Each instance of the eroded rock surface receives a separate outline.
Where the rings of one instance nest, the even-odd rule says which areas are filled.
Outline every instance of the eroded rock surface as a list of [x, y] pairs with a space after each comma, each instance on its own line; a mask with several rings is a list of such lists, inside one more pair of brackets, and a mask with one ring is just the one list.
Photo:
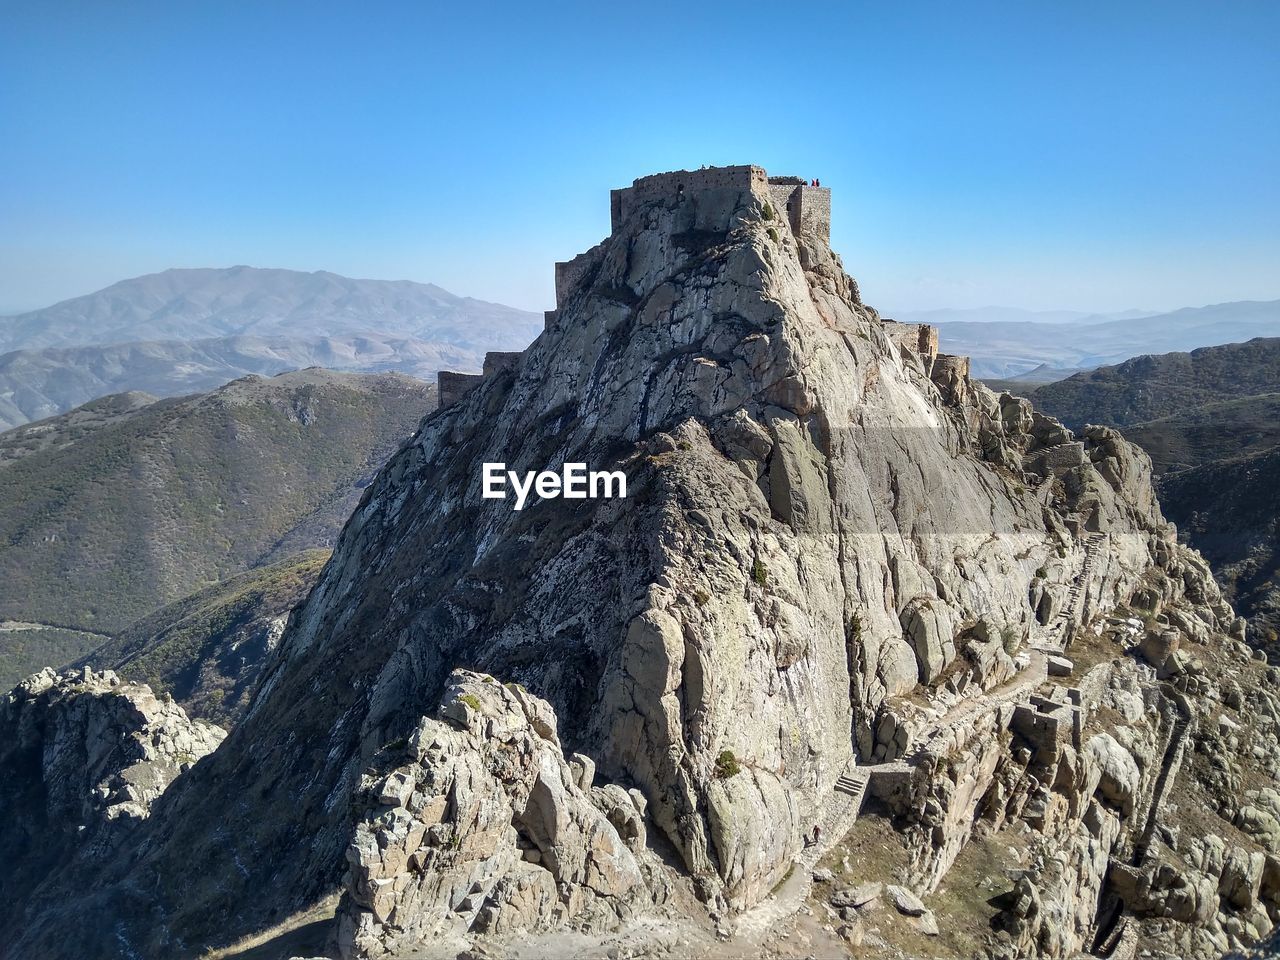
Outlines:
[[[638, 182], [607, 239], [558, 271], [558, 310], [519, 361], [497, 368], [424, 424], [387, 465], [351, 518], [316, 588], [291, 619], [243, 723], [209, 761], [179, 781], [158, 815], [143, 825], [139, 859], [107, 866], [98, 887], [111, 892], [113, 942], [105, 947], [92, 920], [108, 893], [70, 912], [50, 895], [22, 947], [48, 957], [110, 955], [120, 942], [146, 957], [179, 945], [222, 943], [346, 885], [340, 940], [350, 955], [378, 955], [419, 938], [568, 924], [602, 927], [689, 877], [707, 917], [719, 921], [765, 900], [792, 872], [806, 837], [830, 812], [839, 779], [856, 764], [880, 769], [869, 789], [913, 846], [901, 904], [935, 890], [983, 818], [990, 828], [1021, 821], [1053, 839], [1007, 917], [998, 948], [1068, 956], [1093, 934], [1107, 865], [1141, 839], [1169, 744], [1188, 736], [1178, 696], [1203, 695], [1204, 674], [1179, 650], [1138, 677], [1138, 654], [1119, 644], [1076, 700], [1047, 682], [1049, 662], [1089, 626], [1136, 610], [1189, 644], [1209, 642], [1236, 628], [1203, 560], [1178, 544], [1152, 493], [1149, 460], [1115, 431], [1089, 426], [1079, 434], [969, 379], [963, 359], [915, 352], [865, 303], [822, 233], [784, 209], [765, 174], [754, 167]], [[628, 498], [531, 501], [524, 510], [480, 496], [481, 464], [495, 461], [521, 473], [583, 462], [628, 475]], [[1262, 792], [1240, 810], [1241, 830], [1268, 837], [1278, 814]], [[1103, 699], [1130, 733], [1086, 729], [1079, 708]], [[1225, 888], [1236, 901], [1251, 896], [1254, 864], [1236, 857]], [[240, 813], [234, 832], [210, 830], [230, 809]], [[191, 893], [193, 863], [217, 881]], [[155, 879], [145, 893], [125, 881], [131, 870]], [[668, 853], [663, 867], [651, 864], [655, 848]]]
[[11, 921], [26, 897], [48, 874], [80, 851], [92, 858], [106, 857], [151, 811], [153, 804], [178, 777], [218, 746], [226, 732], [210, 723], [191, 720], [171, 698], [157, 699], [146, 685], [124, 683], [111, 671], [97, 673], [88, 668], [63, 676], [49, 668], [26, 679], [0, 700], [0, 805], [4, 821], [0, 834], [0, 857], [7, 866], [0, 881], [0, 916]]
[[361, 798], [368, 806], [347, 852], [347, 892], [339, 912], [337, 940], [342, 957], [383, 956], [432, 939], [445, 930], [503, 933], [546, 929], [571, 922], [578, 930], [616, 924], [638, 899], [650, 900], [639, 860], [645, 853], [642, 803], [615, 785], [593, 786], [590, 766], [565, 761], [556, 731], [558, 722], [549, 705], [518, 685], [503, 686], [491, 676], [454, 670], [436, 716], [422, 719], [402, 751], [401, 763], [363, 779]]

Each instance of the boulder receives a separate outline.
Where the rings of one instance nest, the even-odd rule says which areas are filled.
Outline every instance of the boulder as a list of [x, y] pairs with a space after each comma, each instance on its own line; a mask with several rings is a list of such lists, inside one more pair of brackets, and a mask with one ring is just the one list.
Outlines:
[[885, 888], [885, 892], [899, 913], [911, 917], [922, 917], [929, 912], [919, 897], [905, 887], [889, 883]]
[[1218, 885], [1218, 893], [1236, 908], [1242, 910], [1250, 908], [1258, 901], [1265, 863], [1265, 855], [1257, 851], [1251, 852], [1239, 846], [1233, 846], [1227, 851]]
[[920, 683], [932, 683], [956, 656], [953, 619], [948, 606], [935, 598], [917, 596], [907, 604], [900, 617], [904, 633], [915, 655]]
[[587, 787], [595, 766], [583, 756], [566, 761], [555, 738], [556, 719], [550, 705], [521, 688], [505, 686], [484, 675], [454, 670], [435, 718], [423, 718], [410, 742], [412, 759], [368, 786], [370, 806], [359, 811], [346, 857], [349, 868], [338, 913], [339, 951], [344, 958], [385, 956], [450, 928], [461, 931], [473, 925], [492, 932], [544, 926], [564, 914], [581, 927], [616, 923], [620, 912], [646, 889], [635, 853], [644, 847], [644, 823], [629, 793], [619, 786]]
[[1140, 770], [1132, 755], [1108, 733], [1094, 735], [1086, 744], [1086, 753], [1099, 772], [1097, 792], [1126, 816], [1133, 814], [1134, 802], [1141, 778]]
[[833, 893], [830, 898], [831, 905], [839, 909], [845, 907], [860, 908], [880, 897], [883, 891], [883, 884], [879, 882], [867, 882], [854, 887], [844, 888]]

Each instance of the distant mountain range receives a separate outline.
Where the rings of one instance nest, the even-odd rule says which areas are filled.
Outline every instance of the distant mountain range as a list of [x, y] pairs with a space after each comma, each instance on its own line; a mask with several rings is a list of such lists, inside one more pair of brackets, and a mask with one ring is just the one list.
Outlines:
[[0, 351], [152, 341], [197, 340], [237, 336], [314, 338], [320, 336], [347, 338], [372, 333], [446, 345], [465, 350], [520, 349], [541, 329], [541, 315], [450, 293], [437, 286], [415, 282], [353, 279], [322, 271], [312, 273], [238, 266], [224, 269], [175, 269], [118, 282], [100, 291], [12, 317], [0, 318]]
[[396, 371], [431, 381], [440, 369], [479, 370], [485, 352], [400, 337], [372, 334], [352, 337], [269, 337], [240, 336], [188, 341], [156, 341], [96, 346], [23, 350], [0, 355], [0, 430], [57, 415], [99, 397], [133, 390], [165, 398], [207, 391], [249, 374], [267, 376], [313, 366], [348, 372]]
[[355, 280], [324, 272], [312, 273], [245, 267], [222, 269], [177, 269], [123, 281], [98, 292], [0, 321], [0, 355], [0, 430], [62, 413], [99, 396], [134, 390], [165, 397], [209, 390], [249, 373], [269, 375], [310, 366], [358, 372], [399, 371], [430, 380], [439, 369], [479, 370], [486, 350], [522, 350], [542, 329], [542, 315], [455, 295], [433, 285], [401, 281]]
[[[429, 379], [440, 369], [479, 370], [486, 350], [521, 350], [542, 331], [542, 315], [453, 294], [433, 284], [348, 278], [324, 271], [311, 273], [240, 266], [222, 269], [175, 269], [123, 281], [92, 294], [0, 320], [0, 430], [62, 413], [99, 396], [136, 390], [163, 397], [210, 390], [245, 374], [270, 375], [314, 365], [356, 373], [394, 370]], [[1039, 384], [1145, 353], [1183, 350], [1260, 336], [1280, 336], [1280, 301], [1244, 301], [1156, 314], [1133, 310], [1104, 314], [1065, 310], [1033, 311], [1004, 307], [898, 312], [897, 320], [938, 324], [943, 351], [971, 356], [975, 377]]]
[[1154, 315], [1160, 311], [1135, 309], [1100, 313], [1070, 310], [1043, 310], [1039, 311], [1013, 307], [988, 306], [976, 308], [942, 308], [930, 310], [906, 311], [889, 314], [901, 322], [940, 324], [957, 322], [1080, 323], [1091, 324], [1117, 320], [1136, 319]]
[[1142, 354], [1192, 350], [1199, 347], [1248, 340], [1255, 337], [1280, 336], [1280, 300], [1274, 301], [1239, 301], [1139, 317], [1123, 316], [1098, 320], [1087, 315], [1064, 322], [1027, 319], [983, 321], [948, 319], [953, 310], [899, 315], [899, 319], [938, 323], [942, 351], [972, 357], [972, 375], [981, 378], [1014, 379], [1042, 366], [1057, 371], [1083, 370], [1120, 362]]

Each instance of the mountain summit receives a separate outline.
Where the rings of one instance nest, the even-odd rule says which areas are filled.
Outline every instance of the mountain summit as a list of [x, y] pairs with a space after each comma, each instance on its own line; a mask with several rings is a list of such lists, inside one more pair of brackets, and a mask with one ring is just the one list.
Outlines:
[[[134, 855], [78, 862], [81, 896], [61, 910], [54, 877], [28, 903], [25, 923], [4, 925], [26, 956], [165, 956], [265, 928], [343, 888], [333, 943], [342, 956], [396, 956], [427, 942], [559, 927], [601, 931], [651, 911], [707, 916], [729, 926], [795, 875], [807, 882], [816, 859], [852, 829], [864, 798], [891, 820], [910, 853], [909, 882], [922, 895], [935, 891], [981, 819], [993, 830], [1022, 817], [1067, 858], [1022, 868], [1038, 910], [1007, 915], [1002, 943], [1010, 957], [1057, 936], [1066, 955], [1115, 925], [1090, 909], [1062, 924], [1053, 919], [1102, 894], [1109, 859], [1138, 841], [1179, 706], [1122, 652], [1105, 619], [1141, 606], [1153, 627], [1203, 642], [1237, 626], [1200, 557], [1178, 545], [1151, 492], [1149, 462], [1114, 431], [1089, 427], [1078, 437], [1021, 401], [970, 381], [965, 358], [937, 354], [936, 330], [880, 320], [829, 246], [829, 191], [742, 165], [648, 176], [613, 194], [611, 236], [556, 270], [557, 305], [535, 343], [451, 394], [369, 486], [309, 599], [291, 617], [246, 717], [217, 750], [176, 781], [127, 844]], [[627, 475], [626, 498], [532, 500], [521, 510], [482, 495], [483, 464], [500, 462], [521, 475], [574, 463]], [[1084, 638], [1102, 672], [1086, 682], [1062, 651]], [[1089, 710], [1131, 732], [1119, 741], [1083, 724]], [[915, 894], [894, 886], [911, 917]]]

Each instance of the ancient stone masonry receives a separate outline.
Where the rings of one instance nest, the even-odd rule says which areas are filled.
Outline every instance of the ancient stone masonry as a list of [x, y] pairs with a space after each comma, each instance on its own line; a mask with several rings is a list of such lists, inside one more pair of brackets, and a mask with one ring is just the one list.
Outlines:
[[630, 187], [611, 190], [611, 230], [617, 232], [633, 209], [637, 206], [657, 200], [680, 200], [690, 193], [711, 190], [731, 190], [746, 191], [767, 186], [769, 178], [762, 168], [751, 165], [714, 167], [693, 171], [677, 171], [638, 178]]
[[884, 334], [902, 349], [906, 350], [920, 357], [927, 374], [931, 372], [939, 351], [938, 327], [932, 325], [915, 323], [901, 323], [885, 317], [882, 321]]
[[[557, 310], [563, 306], [571, 292], [581, 285], [588, 274], [599, 265], [601, 247], [597, 246], [567, 261], [554, 263], [554, 279]], [[552, 318], [547, 317], [549, 323]]]
[[453, 405], [470, 391], [483, 382], [484, 378], [483, 374], [472, 374], [449, 371], [441, 371], [437, 374], [438, 394], [438, 409], [442, 409]]
[[449, 371], [441, 371], [437, 374], [438, 392], [438, 410], [451, 406], [487, 379], [504, 370], [515, 368], [523, 354], [519, 352], [488, 352], [485, 357], [482, 374], [472, 374]]
[[1048, 696], [1033, 695], [1028, 703], [1016, 705], [1009, 728], [1024, 740], [1040, 755], [1038, 759], [1047, 767], [1056, 762], [1063, 745], [1069, 745], [1075, 750], [1080, 750], [1085, 713], [1079, 690], [1063, 691], [1059, 690]]
[[516, 352], [487, 352], [483, 364], [483, 377], [487, 378], [499, 372], [517, 367], [523, 352]]
[[797, 186], [794, 178], [769, 178], [769, 189], [778, 210], [786, 213], [787, 221], [794, 235], [798, 237], [805, 236], [830, 242], [830, 188], [808, 186], [801, 181]]
[[830, 241], [830, 188], [811, 186], [798, 177], [769, 177], [762, 168], [754, 166], [711, 167], [694, 171], [679, 171], [640, 178], [630, 187], [611, 191], [611, 221], [613, 231], [618, 230], [632, 210], [638, 205], [660, 199], [679, 201], [696, 192], [712, 190], [767, 190], [780, 219], [785, 213], [785, 221], [795, 237], [806, 236], [825, 243]]

